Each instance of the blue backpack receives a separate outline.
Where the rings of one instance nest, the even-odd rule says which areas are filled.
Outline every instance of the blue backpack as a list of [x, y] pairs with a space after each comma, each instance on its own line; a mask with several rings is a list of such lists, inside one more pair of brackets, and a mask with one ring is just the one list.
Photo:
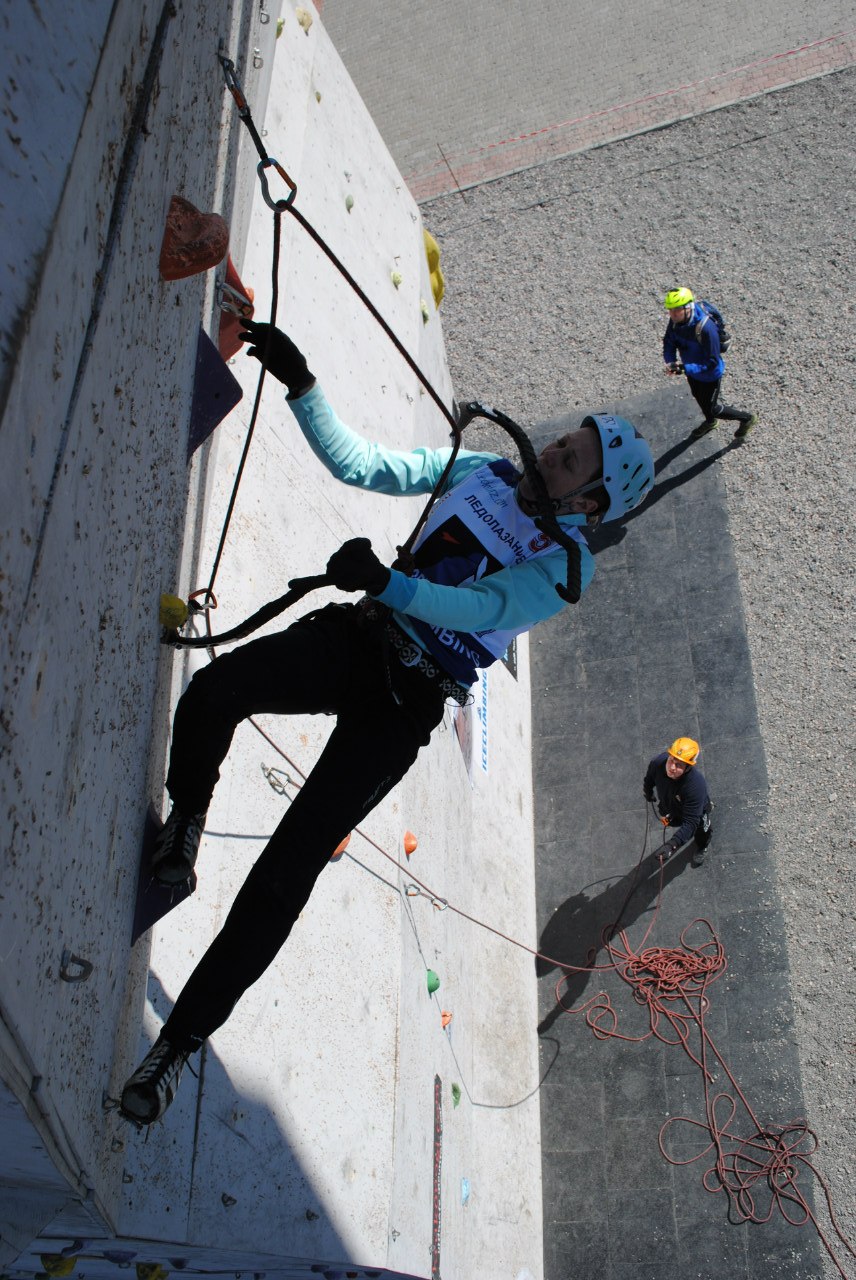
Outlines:
[[701, 341], [701, 332], [708, 319], [713, 321], [718, 331], [720, 344], [720, 352], [725, 353], [731, 344], [731, 336], [726, 327], [724, 318], [718, 308], [708, 300], [699, 300], [697, 304], [705, 314], [695, 327], [696, 341]]

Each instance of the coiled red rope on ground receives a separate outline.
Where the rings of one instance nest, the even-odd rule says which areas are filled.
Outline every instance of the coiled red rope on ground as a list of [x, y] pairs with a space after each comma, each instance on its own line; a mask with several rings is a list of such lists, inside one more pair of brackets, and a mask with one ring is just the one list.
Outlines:
[[[569, 1009], [560, 998], [567, 974], [557, 982], [557, 1001], [567, 1013], [584, 1015], [588, 1026], [599, 1039], [614, 1038], [638, 1044], [654, 1036], [665, 1044], [680, 1046], [702, 1072], [705, 1121], [686, 1116], [669, 1117], [661, 1127], [657, 1141], [664, 1158], [674, 1166], [691, 1165], [711, 1154], [715, 1157], [703, 1176], [703, 1186], [713, 1194], [724, 1192], [728, 1196], [730, 1221], [762, 1224], [770, 1221], [777, 1209], [791, 1225], [800, 1226], [811, 1222], [841, 1277], [848, 1278], [831, 1241], [798, 1184], [800, 1173], [807, 1172], [822, 1188], [832, 1229], [841, 1245], [855, 1259], [856, 1253], [836, 1220], [828, 1184], [810, 1158], [820, 1145], [816, 1134], [803, 1119], [763, 1126], [713, 1041], [704, 1021], [710, 1007], [707, 988], [727, 970], [726, 954], [710, 921], [699, 917], [681, 931], [679, 948], [650, 947], [635, 953], [624, 930], [618, 932], [619, 945], [609, 938], [610, 928], [604, 931], [603, 942], [616, 972], [630, 986], [635, 1002], [647, 1010], [648, 1028], [637, 1036], [618, 1031], [619, 1019], [608, 994], [602, 990], [580, 1005]], [[681, 1160], [666, 1149], [666, 1138], [675, 1124], [697, 1130], [704, 1141], [701, 1150]], [[733, 1092], [710, 1093], [714, 1077], [709, 1064], [714, 1055], [727, 1076]], [[741, 1104], [754, 1129], [744, 1137], [732, 1128]], [[691, 931], [699, 927], [707, 934], [695, 945], [687, 939]]]

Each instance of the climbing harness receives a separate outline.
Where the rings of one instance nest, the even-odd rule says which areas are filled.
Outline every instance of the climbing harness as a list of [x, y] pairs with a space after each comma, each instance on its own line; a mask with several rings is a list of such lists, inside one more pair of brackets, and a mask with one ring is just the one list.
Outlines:
[[384, 628], [384, 639], [387, 644], [392, 646], [400, 663], [406, 668], [416, 670], [439, 687], [445, 698], [451, 698], [462, 707], [472, 700], [466, 689], [437, 666], [415, 641], [388, 618]]

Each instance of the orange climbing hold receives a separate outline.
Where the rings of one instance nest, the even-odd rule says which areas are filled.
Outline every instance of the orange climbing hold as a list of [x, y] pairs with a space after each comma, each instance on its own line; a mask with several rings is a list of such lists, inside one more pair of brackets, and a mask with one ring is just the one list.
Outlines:
[[349, 833], [338, 845], [331, 856], [330, 861], [337, 861], [341, 858], [351, 839], [351, 834]]
[[173, 196], [168, 210], [160, 255], [159, 268], [163, 280], [178, 280], [203, 272], [221, 262], [228, 249], [229, 232], [225, 220], [216, 213], [203, 213], [181, 196]]
[[252, 318], [254, 313], [254, 291], [243, 284], [229, 254], [225, 279], [222, 289], [221, 312], [218, 341], [219, 354], [224, 361], [228, 360], [240, 350], [243, 344], [238, 335], [243, 326], [244, 320]]
[[344, 837], [344, 840], [340, 840], [338, 844], [330, 855], [330, 859], [331, 863], [337, 863], [342, 856], [345, 850], [351, 842], [351, 832], [348, 832], [348, 835]]
[[441, 1024], [442, 1028], [446, 1028], [452, 1020], [453, 1015], [450, 1011], [443, 1010], [441, 1013]]
[[411, 831], [407, 830], [404, 834], [403, 841], [403, 845], [405, 854], [409, 858], [416, 849], [418, 844], [417, 838]]

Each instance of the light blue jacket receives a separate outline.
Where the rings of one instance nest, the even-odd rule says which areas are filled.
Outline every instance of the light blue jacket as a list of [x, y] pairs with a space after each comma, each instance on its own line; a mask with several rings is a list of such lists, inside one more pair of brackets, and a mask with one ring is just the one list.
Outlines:
[[[515, 499], [517, 472], [497, 454], [459, 451], [444, 490], [414, 548], [417, 566], [412, 576], [392, 569], [389, 584], [377, 598], [392, 609], [397, 623], [463, 685], [475, 680], [475, 667], [486, 667], [503, 653], [512, 638], [558, 612], [564, 605], [555, 588], [566, 581], [567, 553], [538, 530], [532, 518], [521, 511]], [[311, 449], [331, 474], [344, 483], [394, 496], [431, 494], [451, 456], [451, 448], [396, 451], [370, 442], [341, 422], [317, 384], [289, 405]], [[581, 545], [581, 583], [584, 590], [594, 574], [594, 561], [579, 529], [587, 521], [584, 515], [561, 516], [561, 527]], [[444, 554], [452, 521], [462, 554]]]

